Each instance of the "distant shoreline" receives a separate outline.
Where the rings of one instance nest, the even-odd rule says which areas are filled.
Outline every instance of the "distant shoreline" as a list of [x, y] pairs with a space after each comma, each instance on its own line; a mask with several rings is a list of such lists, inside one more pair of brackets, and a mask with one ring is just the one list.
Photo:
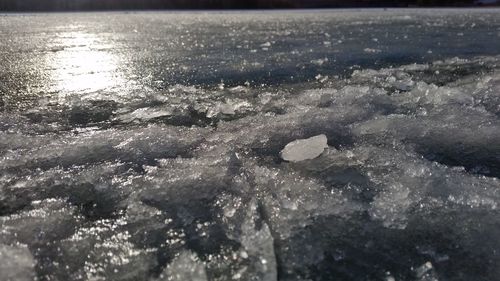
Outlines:
[[479, 8], [500, 7], [500, 0], [405, 0], [401, 1], [391, 0], [383, 0], [379, 1], [371, 0], [247, 0], [243, 1], [235, 0], [171, 0], [167, 1], [161, 0], [123, 0], [119, 1], [109, 0], [2, 0], [0, 3], [0, 12], [60, 12], [83, 11], [139, 11], [162, 10], [184, 11], [215, 10], [275, 10], [314, 9], [339, 9], [404, 8]]
[[4, 10], [0, 9], [0, 14], [29, 13], [69, 13], [102, 12], [122, 12], [126, 13], [145, 12], [268, 12], [277, 12], [282, 11], [286, 12], [315, 11], [327, 11], [331, 10], [334, 11], [347, 10], [351, 11], [356, 10], [433, 10], [437, 9], [456, 10], [496, 10], [500, 9], [500, 6], [497, 5], [493, 6], [436, 6], [428, 7], [430, 6], [388, 7], [339, 7], [317, 8], [253, 8], [241, 9], [235, 8], [215, 9], [217, 8], [209, 9], [176, 8], [168, 9], [149, 9], [145, 8], [135, 9], [78, 9], [56, 10]]

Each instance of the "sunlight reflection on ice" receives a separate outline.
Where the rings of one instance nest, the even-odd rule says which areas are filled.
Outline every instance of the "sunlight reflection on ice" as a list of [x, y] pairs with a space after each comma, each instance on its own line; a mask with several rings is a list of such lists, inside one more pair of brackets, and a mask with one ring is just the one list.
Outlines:
[[95, 34], [80, 32], [67, 32], [61, 34], [56, 40], [52, 50], [54, 55], [50, 56], [49, 63], [52, 68], [51, 78], [54, 80], [54, 91], [64, 94], [85, 93], [91, 93], [103, 90], [110, 90], [123, 84], [123, 78], [118, 70], [119, 66], [119, 58], [113, 53], [108, 51], [114, 47], [104, 39]]

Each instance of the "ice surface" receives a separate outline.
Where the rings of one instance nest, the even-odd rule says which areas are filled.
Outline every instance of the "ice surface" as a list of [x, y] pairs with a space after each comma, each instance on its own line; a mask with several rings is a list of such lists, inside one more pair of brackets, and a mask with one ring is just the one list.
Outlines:
[[[3, 34], [15, 42], [0, 42], [3, 53], [19, 61], [34, 60], [12, 69], [9, 63], [0, 66], [0, 76], [10, 79], [0, 86], [2, 109], [0, 113], [0, 280], [357, 280], [498, 280], [500, 269], [500, 62], [498, 55], [498, 12], [475, 10], [412, 11], [324, 12], [252, 15], [154, 14], [109, 15], [115, 29], [105, 30], [107, 22], [91, 15], [76, 15], [82, 26], [52, 26], [68, 15], [22, 15], [36, 22], [48, 20], [37, 28], [15, 15], [0, 17], [0, 29], [11, 25], [54, 34], [55, 41], [35, 46], [10, 32]], [[114, 87], [92, 91], [64, 90], [65, 67], [86, 78], [111, 77], [105, 69], [112, 68], [119, 82]], [[97, 74], [72, 61], [62, 67], [52, 66], [80, 51], [94, 51], [90, 46], [98, 46], [97, 57], [110, 63]], [[149, 30], [138, 38], [120, 32], [122, 23], [130, 30], [129, 17], [138, 17]], [[39, 74], [46, 74], [41, 87], [28, 83], [21, 77]], [[88, 33], [52, 31], [70, 28], [81, 31], [87, 25]], [[136, 61], [119, 62], [128, 51]], [[23, 66], [41, 66], [38, 70], [23, 71]], [[22, 51], [9, 51], [13, 43]], [[441, 48], [430, 46], [440, 40]], [[401, 30], [387, 27], [404, 25]]]
[[0, 279], [7, 281], [27, 281], [34, 280], [35, 276], [34, 268], [35, 262], [28, 248], [24, 246], [11, 246], [0, 244]]
[[[498, 97], [500, 82], [497, 57], [481, 57], [469, 60], [452, 59], [423, 65], [406, 65], [387, 69], [355, 71], [349, 79], [332, 78], [322, 84], [305, 84], [301, 90], [240, 88], [236, 89], [210, 90], [179, 86], [150, 98], [156, 102], [137, 103], [135, 99], [117, 101], [117, 109], [107, 121], [79, 122], [69, 126], [64, 111], [73, 112], [72, 106], [52, 112], [45, 104], [35, 110], [40, 118], [55, 118], [52, 128], [33, 121], [35, 117], [14, 112], [2, 115], [1, 147], [0, 234], [1, 254], [16, 257], [3, 265], [2, 277], [90, 280], [290, 280], [311, 279], [326, 280], [333, 276], [348, 280], [369, 276], [381, 280], [452, 280], [460, 276], [470, 278], [480, 275], [493, 280], [499, 273], [498, 251], [500, 188]], [[487, 70], [478, 74], [467, 71], [479, 65]], [[444, 83], [438, 86], [435, 75], [438, 70]], [[463, 76], [447, 76], [460, 70]]]
[[301, 139], [288, 143], [280, 153], [280, 155], [284, 160], [292, 162], [298, 162], [306, 160], [313, 159], [317, 157], [323, 153], [324, 149], [328, 147], [327, 142], [327, 138], [324, 134], [316, 136], [306, 139]]
[[167, 267], [165, 273], [160, 275], [160, 280], [177, 281], [189, 280], [196, 281], [204, 281], [208, 280], [206, 274], [204, 265], [198, 259], [195, 254], [187, 252], [181, 252], [179, 256], [172, 261]]

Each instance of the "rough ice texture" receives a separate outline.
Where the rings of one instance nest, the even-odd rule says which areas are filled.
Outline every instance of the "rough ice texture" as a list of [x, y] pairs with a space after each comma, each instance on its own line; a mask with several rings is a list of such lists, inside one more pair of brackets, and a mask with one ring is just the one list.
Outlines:
[[[253, 85], [202, 87], [176, 85], [151, 93], [145, 90], [130, 93], [48, 94], [28, 110], [5, 110], [0, 113], [0, 280], [217, 280], [499, 280], [500, 269], [500, 58], [492, 55], [466, 59], [445, 59], [433, 62], [389, 67], [356, 67], [345, 77], [328, 76], [327, 80], [288, 85], [262, 87]], [[267, 39], [245, 44], [257, 49], [269, 41], [269, 52], [279, 49], [282, 42]], [[348, 37], [342, 39], [323, 32], [316, 35], [331, 42], [332, 47], [340, 41], [350, 42]], [[296, 53], [305, 56], [305, 67], [310, 66], [309, 47]], [[432, 25], [426, 27], [433, 30], [444, 22], [433, 20]], [[355, 30], [361, 24], [352, 18], [349, 22]], [[401, 17], [400, 21], [414, 23], [412, 18]], [[266, 33], [283, 31], [272, 26]], [[274, 58], [286, 61], [289, 53]], [[332, 56], [322, 67], [335, 61]]]
[[280, 155], [284, 160], [292, 162], [298, 162], [313, 159], [317, 157], [323, 153], [324, 149], [328, 147], [327, 142], [327, 138], [324, 134], [316, 136], [306, 139], [301, 139], [288, 143], [280, 153]]
[[[348, 280], [370, 278], [384, 280], [470, 280], [479, 277], [493, 281], [499, 276], [500, 177], [499, 58], [483, 57], [470, 60], [453, 60], [387, 69], [355, 71], [349, 79], [333, 81], [317, 89], [312, 87], [296, 92], [270, 92], [248, 95], [250, 88], [239, 98], [247, 113], [236, 112], [232, 119], [224, 119], [224, 115], [212, 114], [200, 125], [176, 123], [170, 119], [135, 118], [134, 124], [108, 128], [105, 122], [78, 127], [79, 133], [63, 131], [54, 133], [20, 113], [2, 114], [2, 125], [10, 128], [1, 133], [0, 254], [11, 258], [1, 264], [1, 278], [21, 280], [33, 278], [64, 280], [275, 280], [327, 279]], [[205, 90], [175, 86], [177, 95]], [[439, 86], [434, 83], [437, 69], [445, 83]], [[487, 72], [468, 73], [479, 66]], [[199, 121], [203, 113], [188, 113]], [[39, 108], [46, 116], [51, 108]], [[467, 73], [463, 77], [448, 73]]]
[[29, 250], [24, 246], [11, 246], [0, 244], [0, 279], [7, 281], [30, 281], [35, 279], [35, 273], [34, 268], [35, 262], [32, 255]]

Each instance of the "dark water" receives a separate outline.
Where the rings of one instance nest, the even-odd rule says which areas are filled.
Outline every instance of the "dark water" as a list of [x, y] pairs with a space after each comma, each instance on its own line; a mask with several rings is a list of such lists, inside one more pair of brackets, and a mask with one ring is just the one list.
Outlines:
[[[350, 10], [274, 12], [185, 12], [0, 14], [0, 280], [469, 280], [500, 280], [500, 57], [500, 10]], [[322, 134], [328, 143], [300, 142], [303, 146], [288, 143]], [[287, 162], [305, 155], [314, 155], [305, 161]], [[292, 159], [280, 152], [287, 146]]]

